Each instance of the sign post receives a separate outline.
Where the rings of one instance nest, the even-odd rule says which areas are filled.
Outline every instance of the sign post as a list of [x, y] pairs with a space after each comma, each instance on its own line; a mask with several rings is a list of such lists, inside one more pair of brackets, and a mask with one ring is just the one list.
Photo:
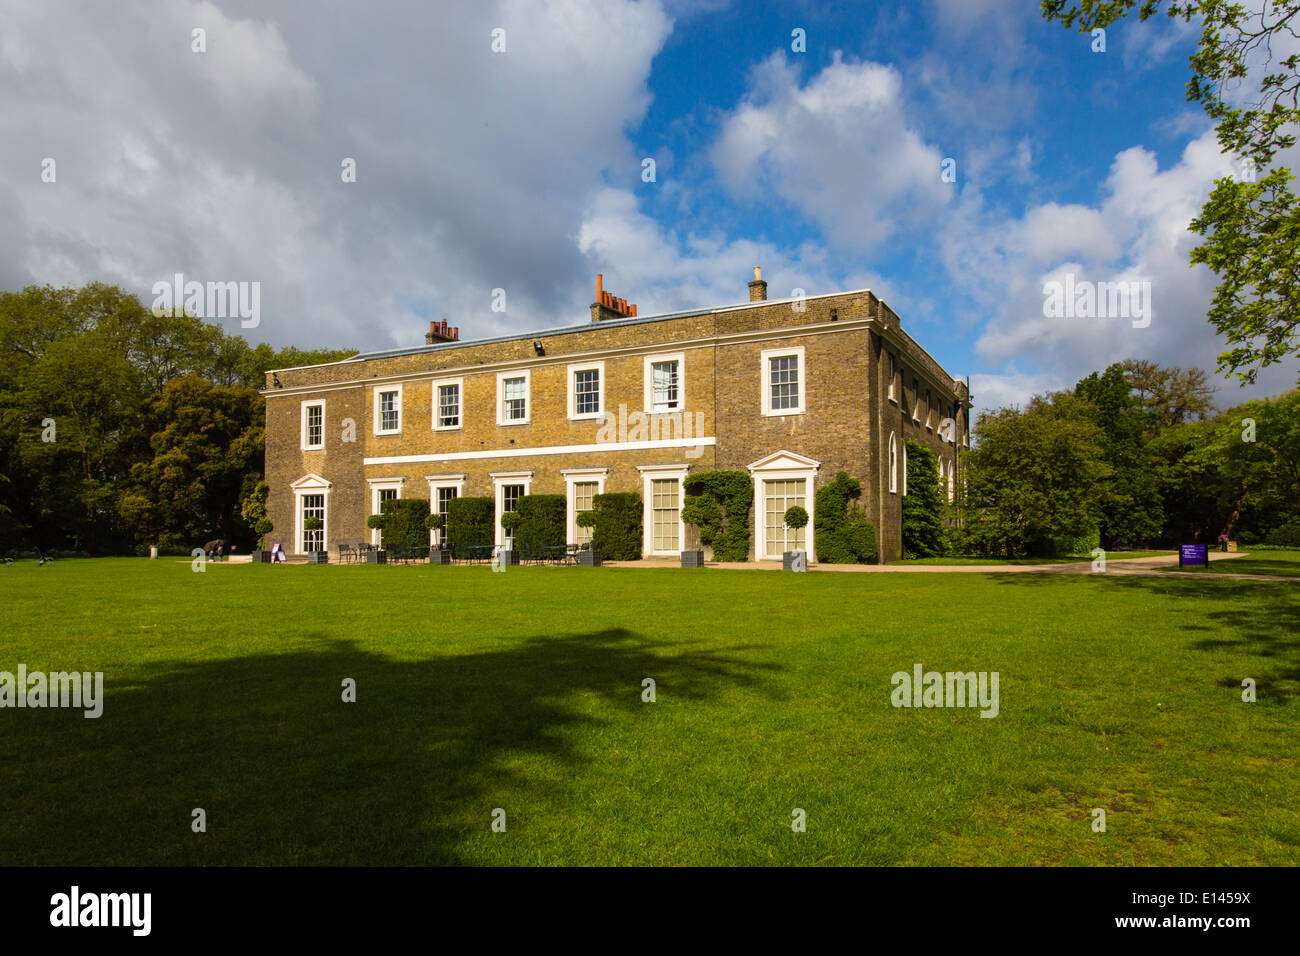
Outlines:
[[1180, 546], [1179, 553], [1179, 567], [1199, 566], [1208, 567], [1208, 546], [1204, 544], [1185, 544]]

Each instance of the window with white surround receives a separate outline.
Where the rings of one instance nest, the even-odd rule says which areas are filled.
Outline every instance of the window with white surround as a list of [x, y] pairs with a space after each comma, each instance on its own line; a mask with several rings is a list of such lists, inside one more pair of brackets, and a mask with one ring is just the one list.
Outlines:
[[607, 468], [597, 469], [569, 469], [562, 471], [566, 485], [567, 515], [567, 543], [581, 544], [590, 542], [592, 529], [580, 527], [577, 523], [577, 517], [581, 512], [593, 509], [595, 496], [604, 492]]
[[434, 430], [452, 430], [461, 428], [463, 421], [463, 379], [455, 379], [437, 380], [432, 383], [433, 408], [432, 419]]
[[949, 464], [947, 472], [947, 498], [950, 503], [954, 500], [954, 475], [955, 457], [953, 462]]
[[920, 390], [918, 380], [913, 379], [913, 397], [912, 418], [914, 422], [919, 422]]
[[301, 450], [319, 450], [324, 448], [324, 424], [325, 400], [303, 401], [301, 412]]
[[430, 546], [435, 546], [446, 540], [445, 524], [447, 517], [449, 502], [464, 493], [465, 474], [448, 474], [446, 475], [431, 475], [425, 476], [429, 489], [430, 511], [441, 515], [444, 520], [444, 530], [430, 532]]
[[496, 506], [494, 514], [495, 534], [495, 544], [499, 547], [505, 546], [505, 532], [500, 523], [501, 516], [505, 513], [514, 511], [519, 498], [529, 494], [534, 473], [530, 471], [519, 471], [515, 472], [496, 472], [490, 474], [494, 484]]
[[679, 353], [651, 355], [645, 357], [645, 412], [650, 413], [658, 413], [678, 411], [684, 408], [684, 353]]
[[894, 355], [888, 352], [888, 399], [897, 403], [896, 386], [896, 364]]
[[523, 370], [518, 372], [498, 373], [497, 377], [498, 409], [498, 425], [527, 424], [530, 420], [530, 370]]
[[376, 435], [399, 434], [401, 430], [402, 385], [392, 385], [374, 386], [374, 431]]
[[785, 524], [785, 513], [792, 506], [804, 507], [807, 501], [806, 479], [770, 480], [764, 482], [764, 490], [766, 525], [766, 558], [779, 558], [787, 551], [806, 550], [806, 528], [792, 529]]
[[595, 362], [568, 366], [568, 418], [575, 419], [602, 418], [604, 409], [604, 362]]
[[794, 348], [765, 350], [761, 353], [762, 365], [762, 414], [766, 416], [778, 416], [801, 414], [805, 411], [805, 385], [804, 348], [800, 346]]
[[[329, 502], [332, 487], [332, 483], [317, 474], [308, 474], [289, 484], [295, 498], [293, 536], [290, 548], [298, 554], [325, 549], [328, 541], [330, 513]], [[313, 517], [319, 518], [324, 526], [320, 529], [309, 530], [304, 527], [307, 520]]]
[[890, 493], [897, 493], [898, 465], [898, 452], [896, 435], [891, 432], [888, 445], [888, 485]]
[[902, 495], [907, 497], [908, 465], [908, 453], [906, 440], [902, 446], [902, 460], [901, 473]]
[[932, 396], [931, 390], [926, 389], [926, 411], [925, 422], [927, 430], [933, 430], [933, 425], [932, 421], [933, 417]]
[[680, 516], [684, 493], [682, 487], [689, 465], [658, 465], [653, 466], [637, 466], [643, 477], [644, 526], [644, 553], [651, 555], [678, 554], [684, 546], [685, 528]]

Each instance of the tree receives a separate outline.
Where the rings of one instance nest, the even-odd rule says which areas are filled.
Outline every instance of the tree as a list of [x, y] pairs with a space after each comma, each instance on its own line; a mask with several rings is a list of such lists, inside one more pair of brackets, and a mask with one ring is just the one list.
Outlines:
[[264, 443], [263, 399], [246, 388], [217, 386], [193, 374], [168, 383], [161, 393], [145, 402], [144, 418], [153, 456], [131, 467], [132, 496], [122, 502], [123, 514], [138, 524], [141, 532], [158, 543], [173, 545], [193, 541], [217, 531], [224, 540], [251, 544], [254, 531], [242, 516], [241, 502], [255, 489], [260, 476]]
[[966, 490], [962, 502], [963, 531], [967, 548], [975, 552], [1010, 556], [1050, 553], [1056, 539], [1092, 535], [1102, 519], [1110, 468], [1104, 461], [1102, 429], [1093, 422], [1094, 409], [1088, 401], [1065, 392], [1047, 399], [1035, 396], [1024, 410], [1010, 409], [981, 413], [976, 424], [978, 439], [966, 456]]
[[[1189, 227], [1205, 240], [1191, 252], [1191, 262], [1207, 264], [1220, 279], [1208, 318], [1231, 347], [1219, 356], [1218, 370], [1253, 384], [1259, 370], [1287, 358], [1297, 350], [1297, 328], [1300, 321], [1300, 210], [1289, 184], [1294, 175], [1286, 166], [1275, 165], [1276, 155], [1295, 144], [1294, 127], [1300, 116], [1300, 54], [1293, 53], [1274, 62], [1274, 41], [1282, 48], [1294, 40], [1300, 21], [1300, 0], [1269, 0], [1258, 10], [1236, 0], [1116, 0], [1042, 0], [1044, 18], [1085, 32], [1108, 27], [1135, 11], [1142, 22], [1163, 10], [1167, 17], [1201, 21], [1199, 44], [1190, 58], [1192, 77], [1186, 88], [1187, 100], [1198, 102], [1215, 123], [1220, 147], [1240, 161], [1237, 175], [1219, 179], [1199, 215]], [[1226, 87], [1234, 89], [1253, 72], [1258, 78], [1258, 94], [1241, 106], [1224, 95]]]
[[1214, 390], [1205, 372], [1198, 368], [1163, 367], [1151, 362], [1137, 359], [1128, 359], [1121, 363], [1125, 376], [1136, 395], [1137, 400], [1148, 416], [1148, 430], [1152, 432], [1195, 419], [1202, 420], [1216, 411], [1213, 401]]
[[905, 555], [913, 557], [931, 557], [943, 553], [943, 530], [944, 496], [939, 479], [937, 458], [929, 448], [917, 442], [909, 441], [907, 445], [907, 494], [902, 497], [902, 538]]
[[1114, 363], [1101, 373], [1095, 372], [1076, 384], [1075, 395], [1088, 403], [1080, 408], [1100, 429], [1103, 459], [1111, 472], [1104, 485], [1100, 539], [1106, 546], [1119, 545], [1129, 546], [1158, 538], [1163, 522], [1156, 476], [1145, 454], [1146, 414], [1131, 393], [1131, 386], [1121, 365]]

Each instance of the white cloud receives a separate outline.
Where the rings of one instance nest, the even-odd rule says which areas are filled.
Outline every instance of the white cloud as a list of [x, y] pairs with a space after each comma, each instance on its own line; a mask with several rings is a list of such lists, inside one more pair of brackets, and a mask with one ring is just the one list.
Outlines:
[[[0, 289], [34, 283], [75, 284], [94, 279], [123, 284], [149, 299], [151, 284], [178, 271], [198, 280], [256, 280], [262, 283], [262, 325], [253, 334], [277, 343], [385, 346], [419, 343], [426, 319], [445, 315], [473, 336], [575, 321], [591, 296], [564, 298], [586, 265], [573, 239], [603, 176], [635, 182], [641, 168], [624, 131], [639, 122], [650, 102], [649, 69], [671, 25], [658, 0], [558, 0], [544, 5], [515, 0], [473, 5], [374, 6], [343, 24], [306, 0], [276, 4], [150, 1], [119, 7], [53, 1], [5, 5], [5, 29], [0, 37], [0, 139], [15, 146], [0, 153]], [[40, 161], [47, 155], [57, 160], [58, 183], [40, 183]], [[344, 156], [357, 160], [357, 183], [345, 185], [339, 177]], [[208, 53], [191, 53], [191, 29], [206, 29]], [[506, 288], [508, 313], [490, 312], [492, 289]], [[507, 52], [491, 53], [491, 29], [507, 30]]]
[[749, 199], [768, 189], [820, 224], [833, 244], [853, 249], [874, 246], [890, 238], [902, 223], [922, 221], [949, 203], [953, 189], [941, 181], [942, 152], [923, 141], [908, 123], [899, 73], [887, 65], [845, 61], [836, 51], [832, 63], [803, 85], [795, 68], [783, 53], [774, 54], [753, 71], [748, 97], [726, 118], [711, 154], [721, 182], [735, 195]]

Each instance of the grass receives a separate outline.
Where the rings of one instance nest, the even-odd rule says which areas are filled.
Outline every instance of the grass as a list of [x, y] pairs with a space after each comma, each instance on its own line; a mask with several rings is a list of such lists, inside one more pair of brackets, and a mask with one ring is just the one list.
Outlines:
[[[1296, 742], [1300, 719], [1300, 587], [1270, 582], [1020, 574], [891, 575], [623, 568], [348, 567], [223, 565], [192, 574], [188, 561], [110, 559], [0, 568], [7, 625], [0, 671], [103, 670], [107, 700], [97, 721], [70, 710], [0, 709], [0, 864], [686, 864], [1295, 865], [1300, 859]], [[1000, 715], [990, 720], [971, 709], [893, 709], [890, 676], [919, 662], [928, 669], [1000, 672]], [[1242, 703], [1241, 679], [1255, 679], [1259, 701]], [[1107, 832], [1092, 832], [1092, 808], [1107, 810]], [[193, 808], [206, 810], [207, 833], [191, 832]], [[357, 703], [340, 701], [343, 679], [356, 680]], [[793, 809], [807, 811], [807, 833], [791, 832]], [[493, 809], [506, 810], [506, 833], [490, 831]], [[642, 702], [644, 678], [656, 680], [656, 702]]]
[[[914, 558], [891, 562], [893, 564], [943, 566], [994, 565], [1043, 565], [1090, 562], [1095, 559], [1090, 555], [1024, 558], [980, 557], [942, 557]], [[1165, 556], [1176, 556], [1177, 552], [1171, 551], [1132, 551], [1128, 552], [1107, 552], [1106, 557], [1108, 561]]]
[[[1248, 552], [1241, 557], [1233, 558], [1222, 563], [1212, 562], [1209, 570], [1225, 573], [1229, 573], [1291, 577], [1300, 577], [1300, 550], [1286, 550], [1253, 552], [1248, 549], [1242, 549]], [[1198, 566], [1170, 569], [1189, 574], [1208, 570]]]

